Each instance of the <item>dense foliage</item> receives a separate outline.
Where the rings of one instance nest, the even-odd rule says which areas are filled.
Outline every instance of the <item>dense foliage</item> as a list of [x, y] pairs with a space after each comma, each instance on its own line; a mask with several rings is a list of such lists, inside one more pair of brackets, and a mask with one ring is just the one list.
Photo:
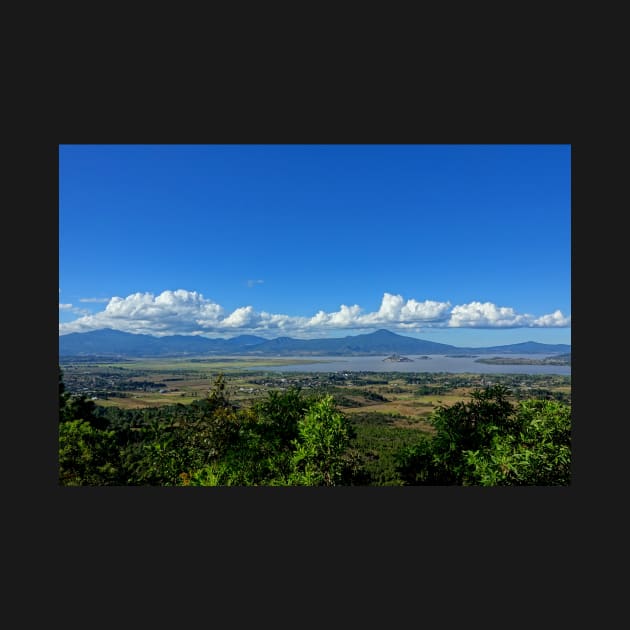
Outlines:
[[570, 407], [559, 401], [536, 399], [519, 401], [516, 406], [508, 401], [509, 390], [499, 385], [472, 392], [470, 402], [439, 408], [432, 414], [433, 434], [393, 425], [388, 414], [356, 413], [351, 421], [338, 410], [334, 398], [328, 393], [306, 395], [298, 388], [268, 391], [266, 397], [244, 408], [230, 402], [225, 379], [219, 375], [205, 398], [184, 405], [128, 410], [111, 407], [97, 407], [90, 399], [66, 393], [59, 369], [59, 481], [60, 485], [241, 486], [433, 485], [568, 485], [570, 478]]
[[352, 485], [366, 481], [353, 441], [355, 433], [349, 421], [337, 411], [332, 397], [324, 395], [307, 398], [297, 388], [269, 392], [266, 399], [244, 410], [230, 403], [223, 375], [217, 378], [207, 398], [187, 405], [128, 411], [112, 408], [98, 408], [83, 396], [69, 396], [65, 391], [60, 370], [59, 467], [61, 485], [211, 485]]
[[507, 401], [508, 390], [502, 386], [494, 386], [471, 393], [471, 403], [457, 403], [450, 407], [440, 407], [432, 416], [437, 435], [429, 439], [423, 439], [420, 444], [403, 449], [399, 456], [398, 472], [407, 485], [476, 485], [485, 486], [508, 485], [569, 485], [571, 475], [571, 420], [570, 407], [558, 401], [533, 399], [519, 402], [516, 406]]

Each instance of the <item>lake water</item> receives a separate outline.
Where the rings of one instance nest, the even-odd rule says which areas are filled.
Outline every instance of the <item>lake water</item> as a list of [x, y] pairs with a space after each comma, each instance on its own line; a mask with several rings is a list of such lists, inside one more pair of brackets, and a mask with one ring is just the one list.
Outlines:
[[[432, 372], [469, 373], [506, 373], [571, 375], [571, 366], [543, 365], [495, 365], [475, 362], [477, 358], [517, 358], [542, 359], [552, 355], [530, 354], [489, 354], [472, 357], [455, 357], [444, 355], [427, 355], [427, 359], [422, 358], [418, 355], [405, 355], [413, 362], [391, 362], [382, 360], [390, 355], [347, 357], [287, 357], [293, 360], [297, 359], [304, 360], [304, 364], [300, 364], [281, 366], [265, 366], [264, 370], [279, 372], [358, 372], [362, 371], [383, 372]], [[260, 370], [262, 366], [249, 369]], [[313, 364], [314, 359], [319, 362]]]

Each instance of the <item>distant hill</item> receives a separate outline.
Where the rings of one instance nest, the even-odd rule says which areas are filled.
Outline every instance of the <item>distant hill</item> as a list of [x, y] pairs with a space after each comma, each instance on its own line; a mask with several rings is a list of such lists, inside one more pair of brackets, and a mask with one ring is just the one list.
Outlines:
[[157, 337], [151, 335], [127, 333], [110, 329], [104, 329], [83, 333], [73, 333], [59, 337], [59, 355], [86, 355], [90, 354], [108, 356], [165, 356], [212, 354], [224, 353], [229, 354], [235, 353], [267, 340], [261, 337], [245, 335], [229, 339], [210, 339], [198, 336], [180, 335]]
[[480, 352], [487, 353], [512, 353], [535, 354], [544, 354], [569, 353], [571, 349], [571, 345], [563, 344], [545, 344], [532, 341], [502, 346], [496, 346], [484, 348], [473, 348], [461, 349], [476, 353]]
[[59, 336], [59, 356], [87, 356], [91, 355], [127, 357], [210, 355], [295, 356], [346, 356], [395, 354], [440, 354], [444, 355], [461, 354], [515, 353], [530, 354], [550, 354], [569, 353], [572, 346], [565, 344], [544, 344], [533, 342], [483, 348], [465, 348], [403, 336], [381, 329], [373, 333], [329, 339], [298, 339], [283, 337], [269, 340], [253, 335], [242, 335], [227, 339], [209, 339], [204, 337], [180, 335], [157, 337], [151, 335], [126, 333], [110, 329], [104, 329], [83, 333], [73, 333]]
[[303, 340], [284, 337], [265, 342], [252, 347], [250, 352], [263, 355], [269, 354], [284, 355], [327, 355], [334, 356], [371, 355], [390, 354], [396, 352], [402, 354], [445, 354], [455, 350], [454, 346], [411, 338], [395, 334], [383, 329], [373, 333], [329, 339], [317, 339]]

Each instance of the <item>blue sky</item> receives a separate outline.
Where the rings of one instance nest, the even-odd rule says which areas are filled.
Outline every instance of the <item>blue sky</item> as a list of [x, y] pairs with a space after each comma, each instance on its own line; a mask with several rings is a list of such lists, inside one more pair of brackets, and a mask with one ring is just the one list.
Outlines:
[[354, 335], [384, 328], [400, 334], [462, 346], [498, 345], [532, 340], [547, 343], [571, 343], [571, 145], [59, 145], [59, 334], [107, 328], [146, 334], [196, 334], [226, 338], [244, 334], [306, 338]]

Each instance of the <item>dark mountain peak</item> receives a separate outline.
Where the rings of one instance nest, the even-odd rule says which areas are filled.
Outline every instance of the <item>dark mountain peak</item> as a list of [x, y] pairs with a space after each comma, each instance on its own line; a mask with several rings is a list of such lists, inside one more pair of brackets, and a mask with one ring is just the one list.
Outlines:
[[[110, 328], [105, 328], [103, 329], [96, 330], [89, 333], [93, 336], [105, 337], [110, 336], [114, 336], [123, 337], [133, 334], [129, 333]], [[86, 334], [84, 333], [73, 333], [76, 334]]]

